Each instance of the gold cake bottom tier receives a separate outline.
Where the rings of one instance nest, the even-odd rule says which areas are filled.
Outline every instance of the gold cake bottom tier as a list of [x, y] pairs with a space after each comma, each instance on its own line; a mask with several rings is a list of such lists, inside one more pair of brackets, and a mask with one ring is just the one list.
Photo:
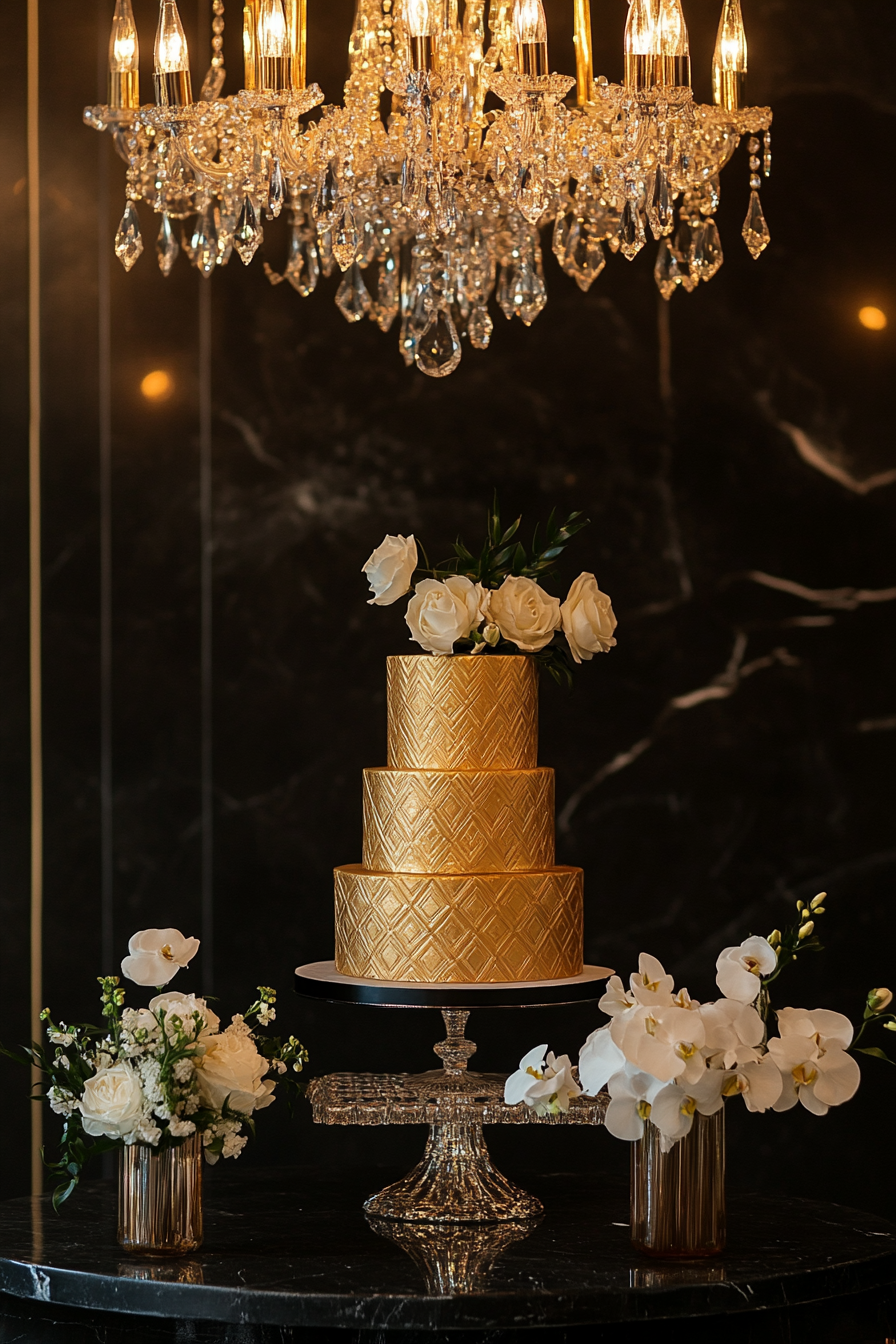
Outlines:
[[355, 864], [335, 869], [336, 969], [343, 974], [383, 980], [440, 983], [494, 983], [565, 978], [581, 974], [583, 966], [583, 870], [562, 866], [531, 872], [460, 874], [377, 873]]

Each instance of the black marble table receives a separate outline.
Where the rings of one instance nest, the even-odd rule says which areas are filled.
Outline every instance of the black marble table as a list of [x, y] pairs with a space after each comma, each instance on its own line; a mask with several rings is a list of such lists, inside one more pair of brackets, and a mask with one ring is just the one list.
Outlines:
[[[17, 1199], [0, 1205], [0, 1338], [25, 1344], [99, 1340], [275, 1341], [333, 1338], [428, 1334], [510, 1340], [537, 1328], [557, 1338], [639, 1338], [646, 1325], [677, 1321], [694, 1341], [724, 1315], [726, 1339], [757, 1312], [767, 1341], [772, 1320], [812, 1304], [828, 1326], [848, 1301], [868, 1308], [871, 1334], [844, 1334], [842, 1339], [883, 1341], [893, 1333], [896, 1269], [896, 1227], [874, 1216], [818, 1202], [732, 1197], [729, 1203], [729, 1250], [716, 1260], [674, 1263], [641, 1257], [629, 1247], [626, 1189], [604, 1186], [579, 1174], [532, 1175], [523, 1182], [546, 1206], [539, 1224], [438, 1229], [369, 1222], [360, 1208], [364, 1197], [384, 1184], [389, 1172], [349, 1170], [337, 1175], [299, 1168], [258, 1169], [247, 1164], [238, 1170], [213, 1170], [206, 1184], [206, 1242], [201, 1253], [185, 1261], [136, 1260], [120, 1253], [115, 1244], [115, 1193], [110, 1182], [88, 1183], [57, 1217], [46, 1200]], [[816, 1340], [835, 1339], [818, 1325], [810, 1331]]]

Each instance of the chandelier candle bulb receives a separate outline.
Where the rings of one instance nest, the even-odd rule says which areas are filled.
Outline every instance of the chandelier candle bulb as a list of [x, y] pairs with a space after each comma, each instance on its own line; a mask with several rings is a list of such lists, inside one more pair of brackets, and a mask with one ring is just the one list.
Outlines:
[[411, 69], [418, 72], [431, 72], [434, 67], [434, 42], [436, 25], [433, 5], [430, 0], [406, 0], [404, 17], [407, 28], [409, 45], [409, 61]]
[[655, 10], [651, 0], [631, 0], [626, 21], [624, 36], [624, 82], [626, 87], [636, 90], [645, 90], [655, 86], [659, 43]]
[[680, 0], [659, 0], [659, 13], [657, 31], [660, 59], [657, 81], [657, 86], [691, 89], [691, 78], [688, 34]]
[[735, 111], [744, 105], [747, 68], [747, 45], [740, 0], [724, 0], [713, 59], [712, 71], [713, 97], [715, 105]]
[[512, 24], [516, 41], [519, 73], [524, 76], [546, 76], [548, 72], [547, 25], [541, 0], [515, 0], [513, 11]]
[[590, 0], [575, 0], [574, 17], [574, 43], [576, 55], [577, 101], [579, 106], [584, 106], [593, 100], [593, 51]]
[[161, 0], [158, 25], [154, 51], [154, 81], [156, 102], [158, 106], [177, 107], [189, 105], [193, 102], [187, 42], [175, 0]]
[[108, 99], [110, 108], [135, 109], [139, 107], [139, 47], [137, 31], [132, 8], [131, 0], [116, 0], [109, 45], [108, 74]]
[[282, 0], [261, 0], [258, 13], [257, 32], [257, 58], [258, 85], [261, 90], [280, 92], [289, 88], [292, 80], [288, 22]]

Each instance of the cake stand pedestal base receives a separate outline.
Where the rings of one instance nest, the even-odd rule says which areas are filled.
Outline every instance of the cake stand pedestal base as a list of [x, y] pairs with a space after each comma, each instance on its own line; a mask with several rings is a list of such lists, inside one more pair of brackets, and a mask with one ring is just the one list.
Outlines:
[[484, 1123], [601, 1124], [607, 1098], [575, 1097], [568, 1112], [538, 1116], [525, 1105], [510, 1107], [504, 1101], [505, 1075], [474, 1073], [466, 1067], [477, 1046], [465, 1037], [468, 1010], [442, 1008], [447, 1038], [433, 1046], [444, 1067], [421, 1074], [335, 1074], [312, 1080], [308, 1092], [315, 1122], [327, 1124], [429, 1124], [430, 1131], [423, 1159], [407, 1176], [366, 1200], [364, 1210], [374, 1218], [419, 1224], [518, 1223], [538, 1218], [544, 1210], [537, 1199], [512, 1184], [492, 1165], [483, 1134]]

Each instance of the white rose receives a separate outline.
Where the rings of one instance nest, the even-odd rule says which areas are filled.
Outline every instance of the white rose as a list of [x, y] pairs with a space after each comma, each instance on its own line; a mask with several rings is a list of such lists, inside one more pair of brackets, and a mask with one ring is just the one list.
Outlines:
[[220, 1024], [220, 1019], [207, 1005], [205, 1000], [192, 994], [169, 992], [152, 998], [149, 1007], [155, 1015], [163, 1009], [166, 1015], [166, 1031], [170, 1036], [172, 1028], [168, 1025], [172, 1015], [179, 1016], [184, 1023], [188, 1035], [192, 1035], [193, 1021], [193, 1014], [198, 1012], [205, 1024], [195, 1039], [203, 1039], [217, 1032]]
[[546, 646], [561, 623], [560, 601], [546, 593], [531, 577], [507, 576], [499, 589], [485, 592], [482, 613], [488, 621], [495, 624], [504, 638], [516, 644], [523, 652], [535, 652]]
[[479, 623], [481, 590], [464, 576], [451, 576], [443, 582], [431, 579], [424, 580], [417, 584], [406, 615], [406, 621], [411, 631], [411, 637], [425, 649], [434, 654], [452, 654], [454, 642], [468, 637]]
[[413, 535], [408, 537], [387, 535], [382, 543], [375, 550], [360, 571], [367, 576], [373, 597], [367, 601], [371, 605], [391, 605], [409, 591], [413, 574], [417, 567], [418, 557], [417, 547]]
[[83, 1095], [78, 1104], [83, 1118], [83, 1127], [88, 1134], [94, 1137], [105, 1136], [127, 1140], [135, 1134], [143, 1118], [144, 1099], [139, 1077], [131, 1065], [123, 1062], [100, 1070], [86, 1082]]
[[176, 928], [142, 930], [132, 936], [128, 943], [129, 954], [120, 964], [124, 975], [138, 985], [159, 987], [167, 984], [179, 968], [187, 966], [199, 949], [199, 940], [185, 937]]
[[583, 573], [574, 581], [567, 598], [560, 608], [563, 632], [566, 636], [575, 663], [591, 660], [595, 653], [609, 651], [616, 643], [613, 633], [617, 624], [609, 596], [601, 592], [593, 574]]
[[197, 1063], [196, 1077], [203, 1103], [211, 1109], [221, 1110], [226, 1100], [231, 1109], [248, 1114], [272, 1103], [275, 1083], [262, 1081], [269, 1064], [259, 1053], [250, 1037], [246, 1033], [227, 1031], [207, 1039], [205, 1054]]

